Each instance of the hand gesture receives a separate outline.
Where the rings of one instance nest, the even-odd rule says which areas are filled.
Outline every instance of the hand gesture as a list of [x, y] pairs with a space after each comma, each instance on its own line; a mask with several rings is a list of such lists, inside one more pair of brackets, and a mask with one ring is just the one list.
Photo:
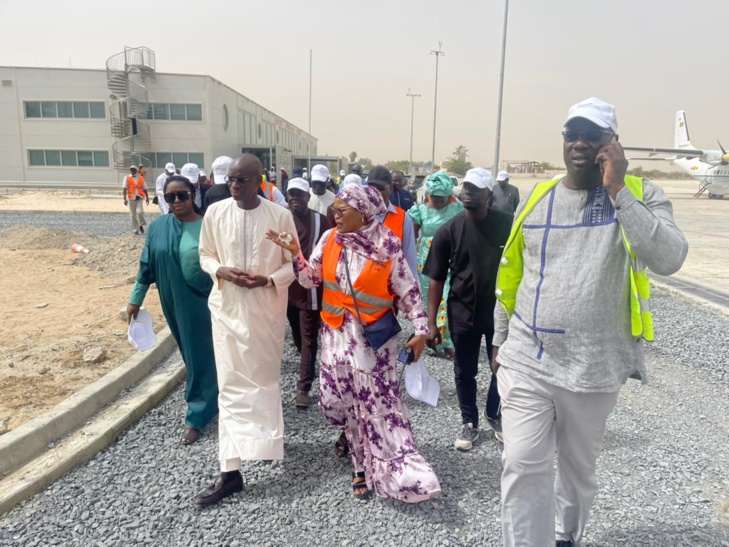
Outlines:
[[277, 245], [291, 252], [295, 256], [299, 254], [300, 250], [299, 244], [296, 238], [292, 234], [288, 234], [284, 232], [280, 233], [274, 230], [269, 230], [266, 235], [267, 239], [273, 242]]
[[596, 163], [600, 163], [603, 171], [603, 185], [608, 191], [611, 197], [615, 199], [619, 191], [625, 186], [624, 181], [628, 166], [628, 161], [625, 156], [622, 146], [619, 142], [610, 142], [601, 148], [596, 157]]
[[140, 311], [141, 307], [140, 305], [130, 304], [129, 303], [126, 309], [126, 310], [128, 318], [128, 323], [131, 323], [132, 319], [132, 318], [136, 319], [139, 311]]
[[413, 350], [414, 356], [414, 360], [418, 361], [420, 357], [426, 346], [427, 336], [423, 334], [424, 335], [420, 335], [414, 336], [405, 344], [405, 348]]
[[492, 357], [490, 365], [493, 373], [496, 374], [499, 368], [500, 368], [500, 364], [498, 361], [499, 346], [494, 346], [492, 349]]
[[437, 352], [437, 347], [442, 344], [442, 336], [436, 324], [434, 323], [429, 325], [429, 333], [427, 337], [427, 346]]

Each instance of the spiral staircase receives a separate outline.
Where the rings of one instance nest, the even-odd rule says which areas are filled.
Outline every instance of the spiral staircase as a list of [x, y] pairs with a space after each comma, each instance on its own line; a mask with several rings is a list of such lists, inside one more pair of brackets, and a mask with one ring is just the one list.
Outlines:
[[130, 165], [149, 164], [149, 160], [144, 154], [150, 150], [151, 144], [149, 125], [140, 120], [147, 119], [149, 106], [147, 89], [144, 85], [146, 75], [154, 74], [156, 67], [155, 52], [146, 47], [125, 47], [123, 52], [114, 55], [107, 60], [107, 83], [113, 101], [109, 109], [109, 115], [112, 135], [115, 139], [112, 145], [113, 167], [119, 171], [127, 171]]

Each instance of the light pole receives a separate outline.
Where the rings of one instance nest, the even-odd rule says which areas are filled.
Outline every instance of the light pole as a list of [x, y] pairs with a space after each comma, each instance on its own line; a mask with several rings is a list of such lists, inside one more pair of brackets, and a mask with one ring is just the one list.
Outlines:
[[502, 107], [504, 82], [505, 57], [507, 33], [508, 13], [508, 8], [509, 0], [505, 0], [505, 4], [504, 21], [502, 43], [501, 62], [498, 100], [495, 147], [494, 163], [492, 171], [493, 173], [493, 177], [496, 178], [499, 168], [499, 157], [500, 151], [501, 129]]
[[310, 59], [309, 82], [309, 110], [307, 147], [308, 155], [307, 169], [309, 173], [309, 176], [311, 176], [311, 127], [312, 105], [312, 77], [313, 57], [313, 53], [311, 48], [310, 50]]
[[412, 176], [413, 170], [413, 148], [414, 126], [414, 101], [416, 97], [420, 97], [420, 94], [413, 94], [409, 88], [406, 96], [411, 98], [411, 133], [410, 146], [409, 169], [409, 176]]
[[434, 111], [433, 132], [432, 145], [431, 166], [431, 170], [434, 170], [434, 166], [436, 135], [437, 109], [438, 74], [439, 62], [439, 57], [446, 54], [441, 49], [443, 41], [438, 41], [438, 50], [430, 50], [430, 54], [436, 55], [435, 87], [434, 104]]

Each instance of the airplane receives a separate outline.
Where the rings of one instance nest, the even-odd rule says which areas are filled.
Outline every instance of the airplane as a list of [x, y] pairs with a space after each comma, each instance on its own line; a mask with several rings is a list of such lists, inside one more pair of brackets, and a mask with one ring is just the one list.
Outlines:
[[701, 150], [694, 147], [690, 141], [685, 111], [676, 111], [674, 148], [623, 147], [625, 150], [649, 153], [647, 158], [630, 158], [635, 160], [648, 161], [671, 161], [678, 167], [699, 181], [699, 189], [693, 197], [698, 197], [707, 191], [709, 199], [721, 199], [725, 196], [729, 196], [729, 154], [717, 140], [720, 150]]

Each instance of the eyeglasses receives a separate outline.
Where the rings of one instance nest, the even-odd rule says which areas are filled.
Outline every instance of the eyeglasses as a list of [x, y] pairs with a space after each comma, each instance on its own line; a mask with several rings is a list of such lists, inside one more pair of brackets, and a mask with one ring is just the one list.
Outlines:
[[562, 132], [562, 134], [565, 142], [572, 143], [581, 140], [592, 143], [598, 143], [614, 136], [614, 132], [603, 130], [590, 130], [586, 131], [566, 130]]
[[252, 180], [252, 178], [235, 177], [227, 175], [225, 177], [225, 182], [229, 184], [236, 182], [241, 185], [246, 183]]
[[193, 193], [189, 191], [179, 191], [177, 192], [170, 192], [164, 194], [164, 201], [169, 204], [173, 204], [177, 198], [179, 201], [184, 202], [188, 200]]
[[342, 216], [347, 212], [354, 209], [353, 207], [339, 208], [331, 207], [332, 212], [334, 217], [337, 218]]

